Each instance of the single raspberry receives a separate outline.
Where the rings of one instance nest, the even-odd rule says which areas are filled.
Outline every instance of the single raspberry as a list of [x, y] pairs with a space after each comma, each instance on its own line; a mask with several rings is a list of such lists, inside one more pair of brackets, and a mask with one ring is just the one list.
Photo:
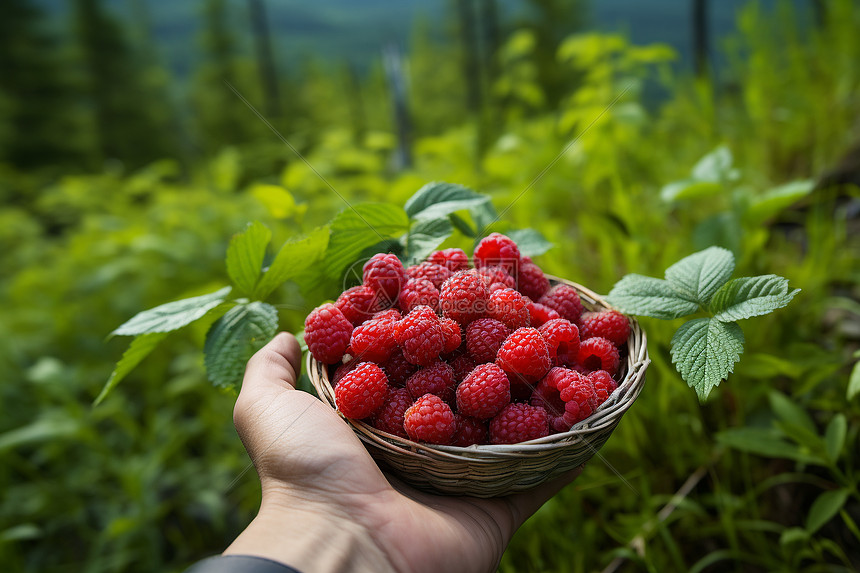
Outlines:
[[543, 437], [549, 435], [549, 430], [547, 413], [543, 408], [520, 403], [512, 403], [507, 406], [496, 416], [491, 421], [489, 426], [490, 444], [514, 444]]
[[433, 283], [436, 288], [440, 289], [442, 285], [453, 273], [449, 268], [440, 264], [428, 261], [406, 268], [407, 277], [415, 279], [423, 279], [428, 280]]
[[429, 262], [439, 264], [447, 268], [453, 273], [470, 268], [470, 263], [466, 254], [462, 249], [456, 248], [447, 249], [433, 252], [428, 258]]
[[376, 312], [380, 311], [383, 307], [382, 302], [373, 289], [365, 285], [359, 285], [346, 290], [338, 298], [335, 304], [349, 321], [355, 326], [359, 325], [370, 318]]
[[445, 338], [443, 328], [439, 318], [431, 308], [426, 306], [418, 306], [394, 325], [394, 335], [395, 339], [402, 349], [405, 357], [409, 362], [421, 366], [426, 366], [434, 362], [439, 356], [445, 346]]
[[588, 374], [588, 378], [592, 383], [595, 390], [596, 399], [596, 403], [598, 406], [601, 404], [617, 389], [618, 385], [609, 373], [603, 370], [598, 370]]
[[401, 313], [396, 309], [390, 309], [374, 313], [371, 319], [384, 320], [395, 322], [399, 321], [402, 317]]
[[511, 289], [497, 290], [491, 293], [489, 298], [488, 313], [490, 317], [503, 323], [509, 328], [513, 330], [518, 328], [530, 326], [530, 316], [526, 300], [518, 291]]
[[512, 331], [507, 326], [495, 319], [479, 319], [469, 324], [466, 331], [466, 341], [468, 353], [472, 356], [476, 364], [494, 362], [499, 349]]
[[488, 287], [488, 292], [491, 294], [496, 291], [499, 290], [504, 290], [510, 288], [509, 286], [504, 283], [496, 282], [495, 283], [491, 283]]
[[489, 287], [496, 283], [501, 283], [507, 287], [507, 288], [516, 289], [516, 281], [507, 270], [500, 266], [492, 266], [488, 267], [483, 267], [477, 270], [477, 274], [483, 278]]
[[531, 399], [531, 404], [541, 406], [549, 413], [550, 425], [555, 432], [566, 432], [575, 424], [591, 415], [596, 407], [596, 397], [593, 385], [587, 377], [569, 369], [556, 367], [550, 370], [546, 377], [537, 385]]
[[524, 295], [534, 300], [539, 300], [550, 288], [550, 284], [543, 272], [537, 265], [531, 262], [526, 262], [525, 257], [519, 267], [517, 279], [518, 290]]
[[340, 364], [334, 371], [331, 377], [331, 386], [335, 387], [340, 380], [348, 373], [355, 369], [362, 362], [356, 359], [352, 359], [347, 362]]
[[327, 303], [313, 310], [306, 319], [305, 324], [304, 339], [312, 355], [317, 361], [327, 364], [333, 364], [340, 361], [349, 345], [353, 325], [334, 304]]
[[532, 302], [527, 305], [530, 315], [531, 326], [536, 328], [551, 320], [561, 318], [559, 313], [552, 309], [539, 303]]
[[626, 316], [614, 310], [608, 310], [597, 312], [586, 312], [581, 315], [579, 326], [582, 338], [602, 337], [608, 339], [614, 344], [619, 347], [625, 343], [630, 334], [630, 323]]
[[468, 374], [472, 372], [477, 365], [473, 358], [467, 354], [463, 354], [450, 362], [454, 373], [455, 381], [458, 384], [463, 381]]
[[574, 288], [566, 284], [558, 284], [541, 297], [537, 302], [554, 310], [559, 313], [560, 317], [568, 320], [573, 323], [577, 323], [583, 310], [582, 304], [578, 292]]
[[383, 405], [388, 388], [388, 382], [385, 374], [380, 367], [372, 363], [362, 363], [352, 371], [346, 374], [335, 387], [335, 400], [338, 410], [345, 416], [352, 419], [362, 419], [372, 415]]
[[395, 347], [389, 359], [380, 365], [385, 372], [388, 378], [389, 384], [394, 387], [404, 387], [407, 379], [417, 370], [416, 366], [407, 361], [401, 348]]
[[409, 279], [405, 284], [400, 292], [398, 300], [398, 306], [402, 311], [407, 313], [417, 306], [424, 305], [431, 307], [435, 312], [439, 307], [439, 291], [430, 280], [422, 279]]
[[444, 317], [439, 319], [443, 329], [445, 341], [442, 353], [445, 354], [449, 354], [454, 352], [461, 346], [462, 338], [462, 333], [460, 325], [456, 321]]
[[416, 400], [406, 411], [404, 417], [404, 427], [409, 437], [413, 440], [443, 445], [450, 444], [456, 430], [454, 415], [449, 405], [433, 394], [427, 394]]
[[593, 337], [583, 340], [580, 344], [577, 361], [581, 366], [590, 371], [605, 370], [612, 376], [616, 374], [620, 365], [620, 356], [617, 347], [610, 341], [601, 337]]
[[578, 353], [580, 342], [578, 327], [565, 319], [555, 319], [547, 322], [538, 328], [538, 330], [544, 338], [550, 351], [550, 356], [554, 366], [559, 366], [575, 363], [578, 359]]
[[501, 368], [494, 364], [485, 364], [475, 367], [456, 388], [456, 402], [459, 413], [484, 420], [491, 418], [504, 408], [510, 401], [510, 384], [507, 376]]
[[488, 431], [487, 422], [471, 417], [455, 414], [456, 430], [451, 445], [462, 447], [467, 447], [473, 445], [486, 444], [488, 436]]
[[355, 328], [352, 333], [350, 344], [350, 351], [354, 358], [366, 362], [373, 362], [380, 364], [388, 360], [397, 345], [393, 335], [394, 322], [383, 319], [372, 319]]
[[409, 438], [404, 428], [404, 416], [405, 412], [413, 402], [411, 397], [405, 388], [390, 388], [385, 397], [383, 404], [377, 412], [372, 421], [372, 425], [377, 429], [403, 438]]
[[363, 283], [373, 289], [383, 300], [391, 302], [396, 301], [400, 290], [406, 281], [405, 270], [400, 260], [393, 254], [380, 253], [374, 256], [363, 265]]
[[569, 430], [572, 424], [565, 421], [563, 416], [566, 411], [566, 403], [560, 397], [559, 392], [556, 387], [550, 386], [546, 379], [551, 375], [549, 374], [536, 385], [528, 403], [534, 406], [538, 406], [544, 408], [547, 413], [550, 429], [553, 433], [562, 432]]
[[443, 399], [446, 403], [453, 404], [456, 384], [452, 367], [448, 364], [440, 360], [429, 366], [418, 370], [410, 376], [406, 383], [406, 387], [412, 397], [417, 398], [427, 394], [433, 394], [438, 396]]
[[440, 296], [440, 306], [443, 315], [456, 321], [464, 326], [473, 321], [483, 317], [487, 310], [489, 295], [487, 287], [482, 279], [477, 276], [466, 271], [462, 271], [455, 274], [443, 284]]
[[501, 266], [511, 275], [516, 276], [520, 258], [520, 253], [519, 249], [513, 240], [506, 236], [498, 233], [491, 233], [490, 235], [482, 239], [475, 249], [473, 259], [475, 266], [479, 268], [493, 266]]
[[535, 382], [545, 375], [549, 370], [551, 366], [549, 351], [543, 338], [537, 329], [531, 328], [520, 328], [513, 332], [504, 342], [497, 353], [496, 362], [505, 372], [515, 375], [520, 382]]

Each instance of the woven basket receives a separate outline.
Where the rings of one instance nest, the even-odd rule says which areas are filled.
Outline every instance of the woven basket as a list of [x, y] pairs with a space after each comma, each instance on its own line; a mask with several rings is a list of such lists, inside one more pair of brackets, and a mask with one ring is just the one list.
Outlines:
[[[483, 445], [466, 447], [442, 446], [418, 443], [383, 432], [363, 422], [345, 418], [376, 461], [406, 482], [422, 490], [447, 495], [464, 495], [487, 498], [505, 495], [530, 489], [585, 463], [601, 448], [642, 389], [645, 371], [650, 362], [646, 346], [646, 334], [632, 318], [626, 361], [621, 367], [622, 379], [617, 390], [588, 418], [573, 426], [570, 431], [512, 445]], [[329, 382], [327, 365], [317, 362], [308, 352], [307, 363], [310, 378], [321, 400], [336, 410], [334, 392]], [[585, 309], [598, 310], [609, 308], [608, 303], [591, 291], [571, 281], [550, 277], [552, 284], [565, 283], [578, 290]]]

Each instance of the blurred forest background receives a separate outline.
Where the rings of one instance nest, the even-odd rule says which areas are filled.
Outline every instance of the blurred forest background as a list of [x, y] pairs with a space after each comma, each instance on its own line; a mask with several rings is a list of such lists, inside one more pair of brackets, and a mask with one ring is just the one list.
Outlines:
[[[400, 203], [431, 179], [458, 182], [489, 194], [512, 226], [537, 228], [557, 246], [536, 261], [548, 271], [606, 293], [625, 272], [660, 276], [666, 266], [698, 249], [717, 244], [735, 252], [739, 275], [778, 273], [803, 291], [787, 309], [743, 324], [747, 350], [732, 376], [702, 406], [672, 366], [667, 347], [677, 323], [643, 319], [653, 362], [644, 392], [601, 452], [612, 467], [594, 459], [578, 481], [547, 504], [519, 532], [502, 560], [501, 571], [853, 571], [860, 568], [859, 434], [860, 430], [860, 239], [860, 6], [851, 0], [633, 2], [569, 0], [330, 1], [3, 0], [0, 5], [0, 457], [0, 560], [6, 571], [181, 571], [195, 560], [222, 550], [256, 513], [260, 489], [231, 423], [234, 394], [214, 389], [206, 380], [199, 348], [207, 325], [175, 333], [98, 408], [91, 405], [127, 342], [105, 337], [136, 312], [181, 297], [210, 292], [228, 280], [222, 259], [231, 236], [253, 219], [265, 222], [280, 242], [324, 224], [344, 206], [319, 175], [350, 200]], [[295, 332], [324, 295], [287, 284], [276, 293], [282, 328]], [[472, 239], [456, 234], [445, 246], [471, 247]]]

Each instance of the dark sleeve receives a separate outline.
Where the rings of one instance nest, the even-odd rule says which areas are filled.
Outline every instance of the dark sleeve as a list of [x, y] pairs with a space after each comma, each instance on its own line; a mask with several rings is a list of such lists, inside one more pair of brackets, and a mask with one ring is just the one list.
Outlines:
[[184, 573], [302, 573], [291, 567], [275, 561], [261, 557], [240, 555], [229, 555], [225, 556], [214, 556], [195, 563]]

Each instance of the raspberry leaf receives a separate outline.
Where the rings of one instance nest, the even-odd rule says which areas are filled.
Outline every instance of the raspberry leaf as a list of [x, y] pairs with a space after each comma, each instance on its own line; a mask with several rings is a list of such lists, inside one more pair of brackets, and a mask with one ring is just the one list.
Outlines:
[[710, 318], [701, 318], [687, 322], [678, 329], [671, 341], [671, 351], [672, 361], [683, 378], [698, 394], [700, 401], [707, 399], [709, 392], [732, 372], [734, 364], [739, 360], [745, 342], [743, 333], [736, 323], [721, 322]]
[[168, 303], [159, 306], [139, 313], [111, 333], [113, 335], [136, 335], [159, 332], [169, 332], [181, 328], [202, 317], [225, 300], [231, 291], [231, 287], [225, 287], [215, 292]]
[[204, 346], [205, 364], [208, 377], [213, 384], [219, 387], [234, 387], [240, 383], [248, 360], [258, 350], [276, 334], [278, 326], [278, 314], [276, 308], [266, 303], [256, 301], [235, 306], [214, 323], [207, 334]]
[[674, 288], [670, 282], [661, 279], [635, 274], [628, 274], [615, 284], [607, 297], [610, 304], [624, 313], [663, 319], [672, 319], [682, 317], [696, 312], [699, 306], [695, 300], [691, 300]]
[[240, 291], [248, 294], [252, 293], [262, 272], [262, 265], [266, 250], [271, 238], [271, 231], [258, 220], [248, 224], [244, 232], [234, 235], [229, 244], [226, 256], [226, 265], [228, 274], [233, 282]]
[[433, 252], [442, 242], [453, 234], [454, 228], [449, 218], [438, 218], [417, 221], [408, 234], [404, 235], [402, 242], [404, 244], [407, 261], [411, 264], [423, 260]]
[[156, 332], [142, 335], [135, 337], [115, 367], [108, 380], [98, 396], [94, 401], [93, 406], [99, 405], [124, 377], [129, 373], [147, 356], [152, 352], [155, 348], [168, 334], [167, 332]]
[[665, 278], [687, 299], [696, 301], [703, 306], [707, 306], [714, 293], [730, 279], [735, 267], [734, 255], [726, 249], [719, 247], [711, 247], [684, 258], [668, 268], [665, 273]]
[[474, 208], [490, 201], [490, 197], [476, 192], [461, 185], [441, 182], [432, 182], [423, 186], [406, 202], [404, 207], [407, 214], [410, 218], [421, 220], [442, 218], [457, 211]]
[[287, 241], [283, 246], [257, 284], [253, 293], [253, 298], [261, 300], [270, 294], [280, 285], [289, 280], [296, 278], [309, 267], [321, 259], [329, 243], [329, 229], [325, 227], [320, 227], [311, 232], [308, 236], [297, 240]]
[[553, 243], [549, 242], [539, 231], [529, 228], [524, 229], [513, 230], [506, 233], [517, 245], [522, 256], [537, 256], [545, 253], [553, 247]]
[[715, 293], [710, 303], [710, 309], [716, 320], [728, 322], [767, 314], [788, 304], [800, 290], [796, 289], [789, 292], [787, 279], [776, 275], [763, 275], [754, 277], [744, 277], [735, 279], [726, 284]]
[[395, 205], [379, 203], [368, 203], [345, 209], [334, 218], [330, 226], [331, 234], [325, 256], [325, 273], [330, 278], [339, 279], [350, 264], [354, 263], [360, 254], [366, 249], [385, 240], [398, 237], [409, 229], [410, 221], [403, 209]]

